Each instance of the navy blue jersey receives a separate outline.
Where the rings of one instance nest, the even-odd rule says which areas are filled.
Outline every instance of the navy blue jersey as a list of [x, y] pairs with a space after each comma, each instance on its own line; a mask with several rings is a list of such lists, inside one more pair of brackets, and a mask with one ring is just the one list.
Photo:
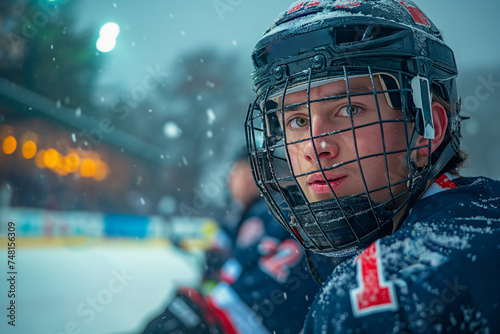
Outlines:
[[335, 268], [313, 302], [307, 317], [304, 333], [453, 333], [461, 332], [500, 333], [500, 222], [500, 182], [484, 178], [458, 178], [451, 181], [447, 178], [440, 188], [436, 182], [413, 207], [400, 230], [372, 244], [357, 256], [343, 262]]
[[282, 226], [273, 219], [264, 200], [260, 199], [246, 213], [238, 230], [238, 235], [236, 239], [233, 258], [227, 261], [222, 270], [221, 277], [223, 281], [216, 286], [209, 295], [210, 303], [221, 312], [237, 333], [298, 333], [303, 327], [308, 308], [312, 302], [319, 288], [308, 270], [303, 249]]

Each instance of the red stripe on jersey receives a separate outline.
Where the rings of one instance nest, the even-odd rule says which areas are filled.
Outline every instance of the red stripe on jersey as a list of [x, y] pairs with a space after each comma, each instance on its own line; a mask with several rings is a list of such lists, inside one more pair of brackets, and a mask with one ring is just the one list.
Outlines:
[[436, 184], [437, 184], [443, 189], [452, 189], [457, 188], [457, 185], [445, 174], [443, 174], [437, 179]]

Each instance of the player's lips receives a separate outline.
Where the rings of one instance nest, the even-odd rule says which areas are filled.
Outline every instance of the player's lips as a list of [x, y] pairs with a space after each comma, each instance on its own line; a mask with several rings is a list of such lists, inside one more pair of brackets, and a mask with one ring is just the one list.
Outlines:
[[322, 194], [331, 193], [332, 190], [337, 191], [340, 189], [341, 185], [345, 180], [347, 176], [345, 175], [332, 174], [325, 172], [325, 174], [320, 173], [316, 173], [312, 174], [307, 177], [307, 184], [315, 194]]

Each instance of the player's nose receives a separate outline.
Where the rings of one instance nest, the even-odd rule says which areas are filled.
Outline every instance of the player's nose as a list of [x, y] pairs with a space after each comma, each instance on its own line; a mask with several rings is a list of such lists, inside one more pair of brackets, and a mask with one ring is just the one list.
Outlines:
[[309, 162], [315, 162], [319, 160], [323, 162], [334, 159], [339, 153], [339, 147], [334, 134], [332, 134], [332, 129], [328, 121], [320, 118], [313, 118], [310, 125], [311, 127], [310, 136], [309, 140], [306, 140], [303, 149], [304, 158]]

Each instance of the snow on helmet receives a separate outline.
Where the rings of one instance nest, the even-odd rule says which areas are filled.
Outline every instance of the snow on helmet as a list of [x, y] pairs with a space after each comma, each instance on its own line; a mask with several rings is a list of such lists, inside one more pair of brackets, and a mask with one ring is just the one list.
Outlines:
[[[392, 232], [394, 218], [400, 211], [404, 213], [424, 190], [428, 180], [434, 178], [459, 151], [460, 116], [455, 82], [457, 68], [452, 50], [444, 43], [438, 28], [409, 0], [322, 0], [318, 1], [298, 1], [278, 17], [255, 46], [252, 57], [255, 70], [253, 74], [253, 89], [258, 95], [246, 114], [247, 143], [255, 179], [275, 218], [296, 237], [306, 249], [332, 256], [344, 256]], [[401, 120], [407, 130], [406, 150], [395, 152], [384, 150], [378, 154], [386, 158], [392, 154], [405, 154], [404, 161], [409, 174], [406, 178], [394, 181], [390, 180], [386, 162], [387, 185], [382, 190], [387, 192], [389, 198], [381, 202], [372, 200], [372, 193], [382, 189], [369, 189], [363, 177], [365, 191], [347, 196], [338, 196], [329, 184], [331, 198], [315, 201], [308, 200], [298, 180], [306, 174], [296, 174], [290, 162], [289, 147], [294, 144], [283, 129], [285, 111], [289, 108], [284, 102], [287, 94], [307, 90], [307, 100], [291, 106], [304, 105], [310, 114], [310, 104], [317, 102], [310, 99], [309, 93], [312, 88], [336, 81], [344, 81], [347, 93], [342, 96], [332, 96], [328, 99], [346, 98], [351, 109], [351, 97], [359, 95], [349, 91], [349, 81], [359, 77], [369, 77], [373, 90], [362, 94], [383, 95], [391, 108], [401, 110]], [[429, 151], [427, 166], [418, 167], [411, 154], [415, 149], [419, 135], [431, 140], [434, 135], [431, 104], [436, 95], [447, 102], [454, 111], [448, 111], [448, 136], [431, 156], [431, 141], [426, 147]], [[316, 145], [317, 138], [311, 131], [307, 141], [312, 141], [319, 169], [310, 173], [321, 173], [326, 180], [325, 172], [349, 164], [355, 165], [363, 176], [362, 160], [367, 158], [356, 153], [356, 159], [331, 166], [321, 166]], [[351, 127], [321, 135], [330, 136], [355, 129], [351, 114]], [[403, 192], [393, 193], [392, 188], [402, 184], [406, 185]], [[379, 128], [383, 135], [383, 121], [379, 113]]]

